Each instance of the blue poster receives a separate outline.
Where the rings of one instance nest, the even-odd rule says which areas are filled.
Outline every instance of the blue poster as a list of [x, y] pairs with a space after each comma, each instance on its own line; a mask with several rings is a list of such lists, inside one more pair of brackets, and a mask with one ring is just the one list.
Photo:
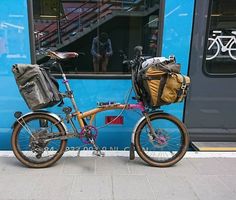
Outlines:
[[19, 106], [20, 108], [24, 107], [22, 99], [19, 94], [13, 75], [11, 71], [12, 65], [16, 63], [31, 63], [30, 48], [29, 21], [28, 18], [28, 7], [27, 0], [1, 0], [0, 3], [0, 82], [1, 80], [0, 89], [1, 93], [0, 94], [0, 149], [10, 149], [11, 128], [12, 124], [15, 120], [13, 115], [16, 110]]

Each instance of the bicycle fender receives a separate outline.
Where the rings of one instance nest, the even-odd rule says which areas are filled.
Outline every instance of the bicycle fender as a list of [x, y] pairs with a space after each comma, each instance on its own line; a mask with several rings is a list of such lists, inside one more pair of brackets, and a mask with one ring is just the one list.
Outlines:
[[62, 122], [61, 123], [66, 132], [68, 132], [67, 129], [66, 125], [64, 123], [59, 116], [54, 113], [52, 113], [47, 111], [39, 110], [41, 111], [36, 111], [27, 113], [23, 115], [16, 120], [12, 126], [13, 130], [15, 126], [18, 122], [18, 120], [19, 120], [27, 116], [35, 114], [44, 114], [49, 115], [55, 119]]

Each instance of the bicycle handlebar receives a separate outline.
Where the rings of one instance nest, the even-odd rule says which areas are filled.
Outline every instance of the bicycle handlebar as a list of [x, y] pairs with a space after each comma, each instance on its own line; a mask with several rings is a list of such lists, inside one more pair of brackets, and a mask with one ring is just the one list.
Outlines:
[[133, 60], [125, 60], [121, 63], [124, 65], [128, 65], [126, 66], [133, 68], [135, 65], [135, 61]]

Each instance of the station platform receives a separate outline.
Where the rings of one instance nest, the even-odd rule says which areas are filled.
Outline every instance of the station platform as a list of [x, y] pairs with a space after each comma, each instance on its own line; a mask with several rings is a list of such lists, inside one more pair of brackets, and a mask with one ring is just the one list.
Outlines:
[[191, 144], [194, 149], [198, 151], [202, 151], [209, 152], [209, 151], [216, 152], [216, 151], [221, 152], [225, 152], [225, 151], [229, 152], [233, 152], [235, 151], [236, 153], [236, 142], [192, 142]]
[[75, 200], [85, 199], [89, 200], [173, 200], [235, 200], [236, 194], [236, 152], [188, 152], [182, 160], [174, 166], [167, 168], [156, 168], [146, 165], [141, 159], [137, 157], [131, 162], [126, 153], [118, 153], [116, 157], [111, 153], [104, 157], [92, 157], [88, 153], [78, 156], [66, 153], [56, 164], [51, 167], [42, 169], [33, 169], [24, 167], [10, 152], [0, 152], [0, 200]]

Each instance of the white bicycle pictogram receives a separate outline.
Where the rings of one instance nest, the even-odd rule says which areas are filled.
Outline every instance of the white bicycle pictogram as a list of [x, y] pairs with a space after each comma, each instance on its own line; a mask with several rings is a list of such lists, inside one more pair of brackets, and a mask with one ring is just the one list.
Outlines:
[[[219, 51], [224, 52], [228, 51], [230, 57], [234, 60], [236, 60], [236, 39], [235, 34], [236, 36], [236, 31], [234, 31], [230, 32], [234, 35], [228, 36], [217, 36], [214, 38], [208, 38], [207, 53], [206, 60], [211, 60], [217, 57], [217, 55], [221, 52]], [[213, 31], [213, 36], [214, 36], [218, 33], [223, 33], [220, 31]], [[222, 42], [223, 40], [227, 42]]]

